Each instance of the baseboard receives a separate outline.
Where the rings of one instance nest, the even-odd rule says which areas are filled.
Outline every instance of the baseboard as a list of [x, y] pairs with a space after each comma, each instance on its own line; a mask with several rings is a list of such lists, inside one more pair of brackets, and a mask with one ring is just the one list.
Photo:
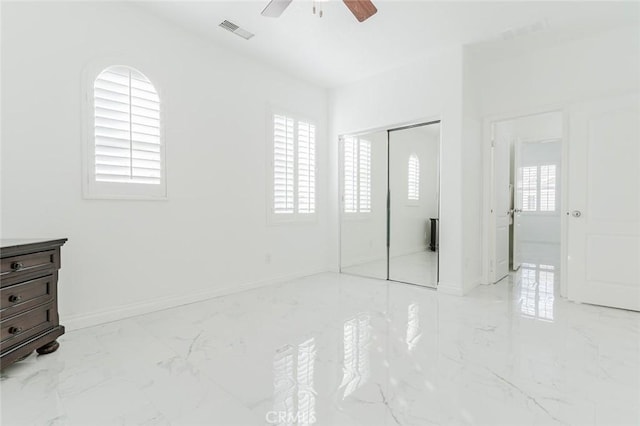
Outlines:
[[168, 296], [145, 301], [122, 305], [94, 312], [66, 316], [61, 314], [60, 322], [69, 331], [81, 329], [128, 318], [153, 312], [185, 305], [210, 299], [268, 286], [321, 273], [327, 272], [327, 268], [322, 269], [285, 275], [265, 280], [250, 282], [227, 287], [213, 289], [187, 295]]
[[472, 290], [477, 287], [481, 285], [482, 279], [482, 277], [478, 276], [480, 277], [477, 277], [473, 280], [465, 285], [464, 292], [464, 294], [467, 294]]
[[458, 296], [463, 296], [469, 293], [471, 290], [480, 285], [480, 278], [477, 279], [468, 284], [465, 284], [461, 286], [459, 285], [447, 283], [439, 282], [437, 287], [437, 291], [446, 294]]
[[439, 282], [437, 286], [437, 291], [440, 293], [458, 296], [464, 296], [465, 293], [463, 288], [461, 286], [453, 284], [447, 283]]

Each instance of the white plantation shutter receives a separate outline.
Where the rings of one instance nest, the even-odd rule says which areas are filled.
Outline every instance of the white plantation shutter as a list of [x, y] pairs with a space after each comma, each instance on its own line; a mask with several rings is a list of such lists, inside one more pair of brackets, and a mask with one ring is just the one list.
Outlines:
[[521, 197], [521, 205], [523, 211], [537, 211], [537, 193], [538, 189], [537, 184], [537, 176], [538, 166], [519, 167], [520, 178], [518, 181]]
[[284, 115], [273, 114], [273, 213], [277, 215], [309, 215], [315, 213], [316, 201], [315, 187], [316, 183], [316, 128], [314, 124], [297, 120]]
[[364, 140], [360, 140], [359, 143], [359, 211], [362, 213], [367, 213], [371, 211], [371, 142]]
[[344, 213], [369, 213], [371, 210], [371, 142], [357, 138], [348, 136], [343, 139], [343, 195], [344, 199], [343, 204]]
[[556, 165], [542, 165], [540, 168], [540, 211], [547, 212], [552, 212], [556, 210], [555, 204], [556, 198]]
[[101, 72], [94, 83], [95, 182], [114, 182], [148, 184], [160, 184], [162, 172], [160, 129], [160, 102], [159, 97], [152, 83], [141, 73], [131, 68], [122, 66], [112, 66]]
[[298, 186], [297, 190], [298, 194], [298, 213], [306, 214], [315, 212], [315, 126], [311, 124], [303, 122], [298, 122], [298, 138], [297, 142], [298, 160]]
[[345, 137], [343, 143], [344, 179], [343, 198], [344, 196], [343, 206], [345, 213], [356, 213], [358, 210], [358, 184], [357, 139], [352, 137]]
[[277, 214], [294, 212], [294, 119], [279, 115], [273, 115], [273, 128], [274, 132], [273, 139], [274, 146], [273, 147], [274, 154], [273, 163], [274, 178], [273, 211]]
[[420, 174], [420, 169], [419, 160], [416, 154], [411, 154], [409, 158], [408, 167], [408, 200], [416, 201], [419, 200]]

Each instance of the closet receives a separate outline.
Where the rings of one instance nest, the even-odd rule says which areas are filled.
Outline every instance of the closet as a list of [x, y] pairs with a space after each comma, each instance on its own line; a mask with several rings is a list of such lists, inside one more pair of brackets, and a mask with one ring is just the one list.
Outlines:
[[341, 272], [362, 276], [389, 280], [435, 288], [438, 280], [438, 246], [440, 121], [410, 125], [381, 131], [340, 136], [340, 252]]

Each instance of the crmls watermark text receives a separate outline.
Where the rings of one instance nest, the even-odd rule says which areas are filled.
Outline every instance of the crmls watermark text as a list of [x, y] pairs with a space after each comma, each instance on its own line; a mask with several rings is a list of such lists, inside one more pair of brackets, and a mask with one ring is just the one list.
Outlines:
[[295, 413], [284, 411], [270, 411], [266, 413], [265, 419], [268, 423], [273, 424], [298, 424], [302, 425], [307, 424], [312, 424], [316, 423], [315, 413], [309, 413], [301, 412]]

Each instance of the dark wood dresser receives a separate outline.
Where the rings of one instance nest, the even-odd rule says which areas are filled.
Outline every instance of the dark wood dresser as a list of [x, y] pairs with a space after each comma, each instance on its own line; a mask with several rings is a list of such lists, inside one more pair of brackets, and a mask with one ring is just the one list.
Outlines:
[[36, 349], [40, 355], [53, 352], [60, 346], [55, 340], [66, 331], [59, 323], [57, 303], [57, 293], [58, 271], [60, 267], [60, 248], [68, 239], [45, 240], [47, 239], [0, 240], [0, 326], [1, 330], [0, 349], [0, 367], [1, 369], [27, 356]]

